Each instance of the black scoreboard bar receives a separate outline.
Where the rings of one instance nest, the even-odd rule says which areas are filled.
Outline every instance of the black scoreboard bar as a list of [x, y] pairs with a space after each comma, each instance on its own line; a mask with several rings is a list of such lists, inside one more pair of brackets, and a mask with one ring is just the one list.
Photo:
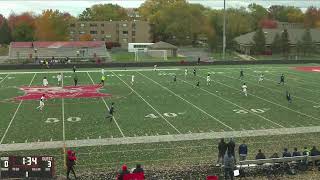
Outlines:
[[55, 167], [54, 158], [51, 156], [3, 156], [1, 157], [0, 158], [0, 179], [19, 178], [43, 178], [47, 179], [54, 178], [55, 174], [55, 170], [54, 165]]

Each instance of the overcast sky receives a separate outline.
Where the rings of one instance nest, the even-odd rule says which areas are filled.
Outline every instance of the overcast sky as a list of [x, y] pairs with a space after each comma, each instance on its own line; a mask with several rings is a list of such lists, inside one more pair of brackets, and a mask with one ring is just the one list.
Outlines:
[[[135, 8], [140, 6], [145, 0], [104, 0], [106, 1], [98, 0], [85, 0], [81, 1], [77, 0], [73, 1], [67, 0], [23, 0], [25, 1], [18, 0], [14, 0], [8, 1], [4, 0], [0, 0], [0, 13], [7, 17], [11, 12], [19, 13], [28, 11], [32, 11], [37, 14], [41, 13], [45, 9], [57, 9], [64, 12], [68, 12], [73, 15], [77, 16], [86, 8], [91, 6], [95, 4], [108, 3], [118, 4], [119, 5], [126, 8]], [[294, 6], [299, 7], [304, 11], [307, 7], [311, 6], [320, 7], [320, 0], [226, 0], [227, 7], [235, 7], [235, 8], [243, 6], [246, 7], [251, 3], [255, 2], [255, 3], [263, 5], [264, 7], [268, 7], [272, 5], [290, 5]], [[218, 9], [223, 8], [223, 0], [189, 0], [190, 3], [199, 3], [205, 6], [210, 7], [214, 9]]]

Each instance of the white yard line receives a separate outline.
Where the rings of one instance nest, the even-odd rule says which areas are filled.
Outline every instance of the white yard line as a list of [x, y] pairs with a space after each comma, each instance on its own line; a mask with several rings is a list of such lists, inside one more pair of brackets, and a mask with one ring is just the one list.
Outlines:
[[0, 82], [0, 85], [9, 75], [8, 73]]
[[[251, 95], [257, 98], [262, 100], [273, 104], [277, 106], [279, 106], [288, 110], [299, 114], [305, 116], [319, 121], [320, 119], [307, 114], [303, 113], [299, 111], [297, 111], [293, 109], [286, 107], [280, 104], [276, 103], [272, 101], [266, 100], [268, 99], [263, 98], [251, 93], [248, 93], [248, 95]], [[220, 82], [221, 81], [216, 81], [218, 80], [214, 81], [224, 86], [228, 87], [237, 91], [243, 92], [242, 91], [238, 89], [233, 87]], [[230, 77], [220, 74], [222, 76], [224, 76], [228, 78]]]
[[[65, 107], [64, 98], [62, 98], [62, 121], [63, 125], [62, 123], [63, 127], [63, 141], [65, 141], [65, 109], [64, 105]], [[64, 76], [62, 72], [61, 77], [62, 75], [61, 81], [61, 85], [63, 89], [64, 83]]]
[[113, 71], [112, 73], [120, 80], [128, 87], [139, 97], [150, 107], [163, 119], [177, 132], [180, 134], [182, 133], [171, 123], [157, 110], [147, 101], [136, 91], [129, 85], [116, 74]]
[[213, 119], [226, 127], [231, 130], [235, 130], [234, 129], [223, 122], [217, 118], [213, 116], [197, 106], [187, 100], [183, 98], [179, 95], [167, 88], [168, 87], [163, 86], [159, 83], [150, 78], [139, 72], [138, 73], [151, 81], [156, 84], [160, 86], [164, 89], [168, 91], [177, 97], [194, 107], [203, 113], [207, 115]]
[[[5, 132], [0, 141], [0, 144], [2, 144], [4, 139], [6, 136], [11, 126], [11, 125], [13, 122], [16, 116], [17, 112], [18, 112], [23, 101], [21, 100], [12, 118]], [[36, 75], [36, 73], [35, 73], [32, 79], [31, 80], [31, 81], [28, 86], [30, 87]]]
[[[304, 127], [288, 128], [270, 129], [254, 130], [236, 131], [214, 132], [197, 133], [179, 134], [170, 135], [150, 136], [131, 137], [115, 138], [94, 139], [72, 140], [65, 140], [66, 147], [79, 147], [102, 146], [112, 145], [133, 144], [147, 144], [151, 143], [172, 142], [182, 141], [209, 140], [224, 138], [233, 138], [250, 137], [263, 136], [284, 135], [295, 134], [316, 133], [320, 132], [320, 126], [315, 126], [313, 127]], [[47, 142], [18, 143], [12, 144], [1, 144], [0, 151], [12, 151], [31, 150], [50, 149], [61, 148], [65, 142], [61, 141], [49, 141]]]
[[[125, 136], [122, 130], [118, 124], [118, 123], [114, 116], [112, 117], [121, 134], [124, 138]], [[101, 97], [101, 99], [104, 103], [108, 110], [109, 110], [109, 107], [103, 97]], [[90, 74], [89, 73], [88, 71], [87, 74], [94, 85], [94, 82]]]
[[[220, 99], [233, 105], [237, 107], [245, 110], [250, 113], [255, 115], [267, 121], [280, 127], [284, 127], [284, 126], [277, 123], [261, 115], [251, 111], [250, 110], [243, 107], [237, 104], [218, 95], [200, 87], [201, 90], [207, 92], [207, 93], [212, 95]], [[184, 79], [179, 79], [182, 81], [192, 86], [196, 86], [192, 84], [183, 80]], [[200, 77], [205, 79], [207, 78], [204, 77]]]
[[[282, 94], [282, 92], [278, 90], [266, 87], [266, 86], [261, 85], [262, 83], [260, 84], [258, 83], [254, 85], [258, 86], [263, 87], [272, 91], [278, 92], [278, 93]], [[302, 100], [316, 104], [320, 105], [318, 104], [320, 104], [319, 102], [317, 102], [310, 100], [297, 96], [294, 95], [294, 97]], [[227, 76], [234, 79], [238, 79], [236, 78], [231, 76]], [[248, 76], [255, 77], [255, 76], [247, 74]], [[252, 80], [247, 80], [250, 81], [255, 82]]]

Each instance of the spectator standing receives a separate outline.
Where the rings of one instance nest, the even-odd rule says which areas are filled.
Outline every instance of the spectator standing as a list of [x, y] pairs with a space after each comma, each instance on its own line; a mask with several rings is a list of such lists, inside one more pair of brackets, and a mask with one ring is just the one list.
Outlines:
[[256, 160], [262, 159], [266, 159], [266, 155], [265, 157], [264, 152], [263, 154], [261, 148], [260, 150], [259, 148], [258, 153], [256, 156]]
[[307, 147], [304, 147], [304, 150], [302, 154], [304, 155], [302, 156], [309, 156], [310, 154], [310, 152]]
[[221, 139], [218, 146], [218, 150], [219, 154], [218, 155], [218, 159], [217, 164], [221, 163], [220, 162], [220, 158], [223, 165], [224, 161], [224, 157], [227, 149], [227, 145], [222, 137]]
[[141, 164], [137, 164], [135, 170], [134, 168], [133, 173], [144, 173], [144, 171], [142, 167], [141, 168]]
[[238, 150], [239, 154], [239, 161], [245, 161], [248, 153], [248, 148], [246, 144], [245, 145], [245, 141], [243, 141], [243, 142], [239, 147], [239, 152]]
[[235, 154], [235, 143], [233, 139], [234, 138], [230, 138], [228, 145], [228, 152], [230, 152], [234, 158], [234, 159], [236, 163]]
[[228, 151], [225, 155], [224, 158], [224, 166], [225, 180], [229, 179], [229, 176], [231, 180], [233, 180], [234, 174], [233, 169], [234, 171], [234, 161], [235, 163], [234, 157], [233, 157], [231, 152]]
[[292, 157], [290, 151], [289, 153], [287, 148], [284, 148], [283, 157]]
[[77, 158], [76, 157], [75, 152], [71, 150], [68, 150], [67, 153], [66, 161], [67, 169], [67, 179], [71, 179], [69, 178], [70, 170], [74, 175], [75, 179], [77, 179], [74, 169], [75, 168], [73, 168], [76, 163]]
[[117, 177], [117, 180], [123, 180], [124, 178], [123, 179], [124, 175], [129, 174], [131, 173], [129, 172], [126, 165], [123, 165]]
[[316, 147], [317, 146], [313, 146], [313, 147], [310, 152], [310, 156], [316, 156], [320, 155], [319, 149], [318, 151]]
[[294, 151], [292, 154], [293, 157], [297, 156], [301, 156], [301, 154], [297, 149], [295, 146]]

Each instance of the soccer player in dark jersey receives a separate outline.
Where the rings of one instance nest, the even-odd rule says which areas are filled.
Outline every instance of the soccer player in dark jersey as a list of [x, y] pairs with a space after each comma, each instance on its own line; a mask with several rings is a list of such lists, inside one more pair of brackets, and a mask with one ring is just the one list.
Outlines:
[[285, 79], [284, 74], [281, 74], [280, 81], [278, 84], [280, 85], [280, 84], [284, 85], [285, 81], [284, 83]]
[[289, 103], [292, 103], [292, 100], [291, 95], [287, 90], [286, 93], [286, 98]]
[[114, 111], [115, 113], [114, 106], [114, 102], [112, 102], [108, 112], [109, 114], [109, 116], [108, 114], [106, 118], [108, 119], [109, 117], [110, 121], [111, 122], [112, 122]]
[[244, 73], [242, 69], [240, 71], [240, 75], [239, 79], [243, 79], [244, 75]]
[[74, 64], [73, 69], [74, 74], [76, 71], [76, 66]]
[[196, 76], [196, 69], [194, 67], [193, 71], [193, 75]]
[[78, 79], [76, 74], [74, 77], [74, 86], [77, 86], [78, 82]]
[[174, 75], [174, 77], [173, 82], [176, 83], [177, 79], [176, 75]]

